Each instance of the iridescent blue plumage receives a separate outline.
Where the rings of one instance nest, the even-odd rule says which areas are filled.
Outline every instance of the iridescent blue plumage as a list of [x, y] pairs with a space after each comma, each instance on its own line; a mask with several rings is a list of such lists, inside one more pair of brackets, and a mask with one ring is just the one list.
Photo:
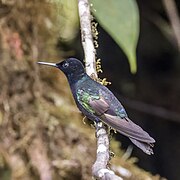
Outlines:
[[92, 120], [97, 122], [102, 121], [116, 130], [120, 133], [126, 136], [138, 147], [148, 154], [153, 154], [152, 146], [155, 141], [152, 137], [139, 126], [134, 123], [129, 119], [127, 114], [124, 108], [119, 101], [110, 90], [106, 87], [97, 82], [92, 79], [86, 74], [83, 66], [81, 62], [74, 58], [70, 58], [62, 62], [55, 64], [49, 63], [39, 62], [40, 64], [44, 64], [56, 67], [63, 71], [67, 78], [73, 95], [77, 106], [84, 115], [88, 118]]

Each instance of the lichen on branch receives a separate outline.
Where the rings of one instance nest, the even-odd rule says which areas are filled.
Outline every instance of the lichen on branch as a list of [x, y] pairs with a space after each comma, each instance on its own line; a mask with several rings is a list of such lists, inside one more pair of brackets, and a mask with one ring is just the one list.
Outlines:
[[[97, 68], [97, 64], [95, 59], [96, 51], [94, 47], [93, 35], [91, 23], [91, 16], [89, 2], [88, 0], [79, 0], [78, 3], [79, 16], [80, 20], [81, 32], [81, 38], [84, 51], [86, 73], [93, 78], [93, 79], [98, 80], [97, 71], [99, 69], [102, 68], [98, 66], [98, 69]], [[95, 178], [102, 179], [107, 179], [109, 178], [115, 180], [115, 179], [120, 180], [121, 178], [117, 176], [116, 176], [114, 172], [108, 169], [109, 155], [109, 141], [108, 132], [102, 122], [100, 122], [95, 124], [96, 129], [97, 145], [97, 155], [95, 163], [93, 165], [92, 169], [92, 173]]]

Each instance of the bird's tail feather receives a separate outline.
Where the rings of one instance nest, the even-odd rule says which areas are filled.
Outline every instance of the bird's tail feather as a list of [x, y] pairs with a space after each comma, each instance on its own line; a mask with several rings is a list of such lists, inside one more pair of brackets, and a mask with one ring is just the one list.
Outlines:
[[136, 140], [132, 138], [129, 138], [132, 142], [144, 152], [149, 155], [154, 154], [153, 151], [152, 147], [155, 146], [153, 144], [149, 144], [142, 142]]
[[132, 122], [129, 118], [123, 119], [117, 116], [113, 116], [108, 114], [104, 114], [102, 118], [104, 122], [110, 126], [115, 129], [120, 133], [130, 138], [131, 141], [138, 147], [143, 151], [148, 154], [153, 154], [153, 149], [152, 151], [153, 144], [155, 141], [152, 137], [139, 126]]

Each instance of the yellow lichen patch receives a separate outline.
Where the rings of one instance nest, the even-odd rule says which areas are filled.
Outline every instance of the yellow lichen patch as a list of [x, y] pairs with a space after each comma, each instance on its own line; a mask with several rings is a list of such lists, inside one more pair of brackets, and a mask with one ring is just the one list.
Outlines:
[[98, 38], [98, 34], [99, 34], [97, 30], [98, 23], [96, 22], [91, 22], [92, 34], [94, 39], [97, 40]]
[[106, 78], [100, 79], [99, 77], [99, 81], [102, 85], [106, 86], [111, 84], [111, 82], [108, 82]]
[[[98, 73], [102, 73], [103, 72], [101, 64], [101, 59], [100, 58], [96, 60], [96, 70]], [[98, 78], [98, 82], [105, 86], [112, 84], [110, 83], [112, 82], [108, 82], [106, 78], [100, 79], [102, 78]]]
[[98, 73], [102, 73], [103, 72], [101, 68], [102, 68], [101, 63], [101, 59], [97, 59], [96, 62], [96, 70]]

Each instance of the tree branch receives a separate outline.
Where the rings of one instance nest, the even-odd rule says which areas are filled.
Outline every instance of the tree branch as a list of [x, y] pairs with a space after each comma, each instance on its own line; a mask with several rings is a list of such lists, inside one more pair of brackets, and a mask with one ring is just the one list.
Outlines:
[[79, 16], [80, 18], [81, 34], [82, 43], [84, 51], [85, 58], [85, 62], [86, 72], [87, 74], [95, 79], [97, 79], [96, 64], [95, 58], [96, 50], [95, 51], [93, 40], [91, 28], [91, 17], [89, 4], [88, 0], [79, 0], [78, 2]]
[[[98, 78], [96, 68], [96, 63], [95, 59], [96, 49], [95, 51], [93, 40], [91, 28], [91, 16], [89, 4], [88, 0], [78, 0], [78, 5], [80, 21], [81, 31], [82, 44], [83, 46], [85, 58], [85, 63], [86, 73], [94, 79], [97, 80]], [[107, 168], [109, 160], [109, 140], [108, 133], [105, 127], [102, 122], [98, 122], [100, 123], [96, 123], [96, 127], [97, 145], [97, 155], [95, 163], [93, 165], [92, 169], [92, 173], [94, 177], [99, 179], [106, 180], [110, 179], [113, 180], [119, 180], [123, 179], [115, 175], [113, 171], [112, 171]]]
[[122, 178], [118, 177], [113, 171], [107, 168], [107, 165], [109, 161], [109, 139], [107, 131], [102, 122], [98, 123], [97, 123], [96, 127], [97, 145], [97, 157], [95, 163], [93, 164], [92, 171], [93, 176], [99, 179], [106, 180], [110, 179], [113, 180], [122, 180]]

